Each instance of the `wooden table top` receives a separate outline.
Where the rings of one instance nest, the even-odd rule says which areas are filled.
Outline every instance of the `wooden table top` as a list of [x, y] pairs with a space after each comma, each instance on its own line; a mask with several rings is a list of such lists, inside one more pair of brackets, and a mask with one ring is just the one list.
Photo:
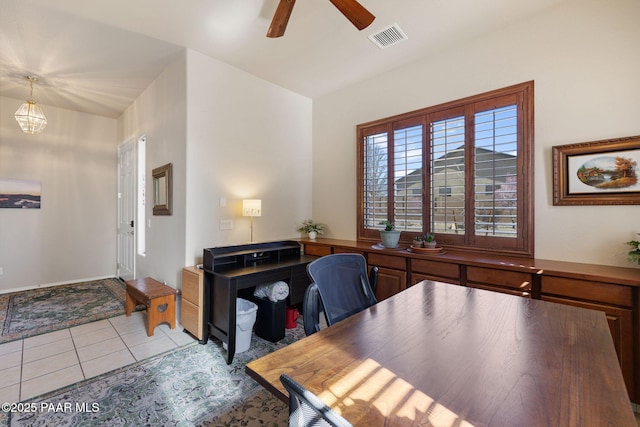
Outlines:
[[249, 363], [246, 367], [248, 374], [286, 403], [289, 397], [279, 381], [280, 374], [287, 373], [355, 425], [372, 426], [392, 425], [475, 426], [636, 426], [635, 421], [604, 313], [581, 308], [430, 281], [424, 281], [354, 316], [268, 355]]

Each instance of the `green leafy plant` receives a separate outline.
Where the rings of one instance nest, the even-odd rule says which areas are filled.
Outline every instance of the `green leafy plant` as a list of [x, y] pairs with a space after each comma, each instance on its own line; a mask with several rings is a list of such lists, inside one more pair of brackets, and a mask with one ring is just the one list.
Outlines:
[[435, 240], [435, 236], [432, 234], [429, 233], [424, 235], [424, 241], [427, 242], [433, 242]]
[[628, 253], [627, 261], [631, 262], [637, 262], [640, 266], [640, 251], [639, 244], [640, 246], [640, 241], [634, 240], [625, 243], [630, 246], [632, 248]]
[[296, 231], [308, 233], [314, 231], [319, 235], [323, 234], [324, 229], [324, 225], [319, 223], [314, 222], [312, 219], [310, 219], [303, 221], [299, 228]]
[[378, 224], [382, 225], [386, 226], [385, 227], [384, 231], [393, 231], [395, 228], [395, 224], [388, 220], [384, 221], [382, 221]]

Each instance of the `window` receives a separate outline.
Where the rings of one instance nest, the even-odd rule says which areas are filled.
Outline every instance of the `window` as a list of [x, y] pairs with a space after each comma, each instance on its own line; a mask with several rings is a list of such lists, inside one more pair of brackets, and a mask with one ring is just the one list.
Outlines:
[[145, 193], [146, 183], [145, 179], [146, 167], [146, 136], [143, 136], [138, 139], [138, 163], [137, 167], [138, 175], [138, 181], [137, 186], [138, 190], [137, 199], [137, 222], [135, 227], [137, 235], [137, 254], [144, 257], [146, 253], [146, 246], [145, 209], [146, 197]]
[[452, 192], [452, 191], [451, 187], [440, 187], [438, 192], [441, 197], [446, 197], [451, 196]]
[[533, 255], [533, 197], [531, 172], [533, 168], [533, 81], [365, 124], [358, 125], [358, 240], [375, 240], [379, 239], [380, 222], [390, 218], [402, 233], [402, 240], [406, 242], [421, 234], [434, 233], [439, 243], [459, 248]]

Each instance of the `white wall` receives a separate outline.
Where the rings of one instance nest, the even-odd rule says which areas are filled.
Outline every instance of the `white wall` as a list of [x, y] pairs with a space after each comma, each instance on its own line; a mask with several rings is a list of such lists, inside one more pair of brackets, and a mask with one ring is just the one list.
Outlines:
[[49, 124], [41, 135], [23, 134], [13, 116], [15, 111], [24, 101], [0, 96], [0, 178], [34, 180], [41, 182], [41, 209], [0, 209], [0, 266], [3, 270], [0, 280], [0, 292], [40, 286], [114, 276], [116, 265], [116, 136], [117, 120], [42, 105]]
[[538, 258], [627, 266], [624, 242], [631, 239], [634, 231], [640, 231], [640, 206], [571, 206], [557, 207], [552, 205], [552, 146], [640, 134], [640, 2], [633, 0], [582, 0], [568, 3], [524, 22], [514, 22], [510, 27], [403, 68], [314, 100], [313, 127], [313, 218], [329, 225], [328, 237], [356, 239], [356, 161], [355, 125], [361, 123], [425, 107], [530, 80], [535, 80], [535, 253]]
[[[241, 198], [254, 197], [263, 199], [263, 216], [254, 219], [254, 239], [260, 241], [297, 237], [296, 224], [311, 214], [311, 100], [255, 77], [221, 62], [192, 51], [188, 50], [157, 78], [119, 119], [118, 140], [123, 142], [131, 138], [147, 135], [147, 194], [152, 195], [151, 169], [167, 163], [173, 163], [173, 216], [152, 216], [150, 198], [146, 207], [147, 226], [146, 255], [138, 258], [137, 277], [151, 276], [179, 289], [181, 267], [201, 262], [203, 248], [249, 242], [249, 219], [240, 215]], [[223, 232], [219, 229], [219, 219], [232, 219], [234, 229]], [[226, 207], [220, 208], [220, 197], [226, 198]]]
[[[136, 277], [150, 276], [178, 289], [185, 251], [186, 185], [186, 74], [186, 56], [183, 52], [173, 63], [169, 65], [123, 114], [118, 121], [118, 141], [122, 143], [134, 137], [146, 136], [146, 188], [147, 202], [145, 207], [146, 247], [146, 256], [137, 256]], [[172, 216], [156, 216], [152, 215], [153, 197], [152, 169], [172, 162], [173, 193], [172, 204]]]
[[[191, 265], [201, 262], [203, 248], [247, 243], [250, 239], [250, 219], [241, 216], [241, 202], [245, 197], [262, 199], [262, 216], [254, 218], [254, 241], [265, 241], [301, 237], [296, 231], [297, 224], [311, 215], [311, 126], [312, 104], [311, 100], [196, 52], [189, 50], [187, 55], [188, 71], [187, 192], [186, 251], [184, 264]], [[233, 224], [233, 230], [220, 230], [219, 223], [220, 219], [231, 219]], [[220, 198], [226, 199], [226, 207], [220, 207]]]

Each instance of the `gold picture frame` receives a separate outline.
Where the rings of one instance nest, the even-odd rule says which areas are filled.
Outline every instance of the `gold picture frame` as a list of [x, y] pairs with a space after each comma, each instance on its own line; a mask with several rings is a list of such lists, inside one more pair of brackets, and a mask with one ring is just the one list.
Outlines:
[[640, 204], [640, 136], [635, 136], [580, 143], [552, 147], [553, 161], [553, 205], [625, 205]]

